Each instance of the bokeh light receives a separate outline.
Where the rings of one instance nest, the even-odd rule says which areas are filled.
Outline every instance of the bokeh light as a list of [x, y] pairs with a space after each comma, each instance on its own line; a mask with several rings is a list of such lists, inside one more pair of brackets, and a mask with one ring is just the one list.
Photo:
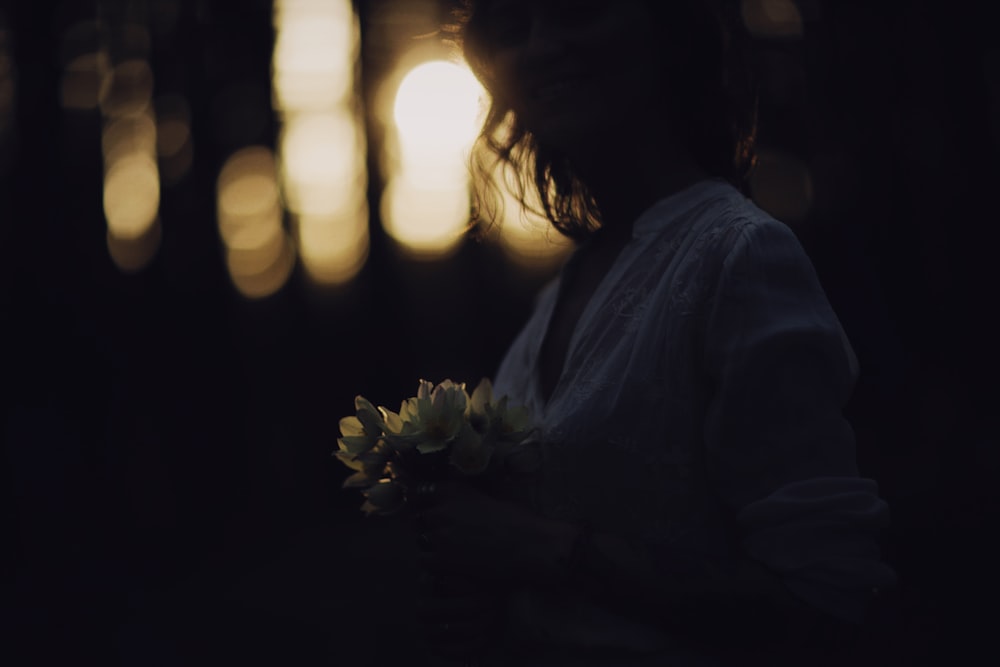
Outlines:
[[135, 59], [126, 61], [118, 64], [112, 69], [110, 85], [106, 93], [101, 98], [100, 105], [104, 114], [109, 117], [116, 117], [140, 114], [149, 107], [152, 99], [154, 81], [153, 73], [148, 62], [144, 60]]
[[163, 231], [157, 217], [141, 236], [126, 239], [115, 235], [109, 230], [106, 238], [108, 251], [116, 266], [124, 273], [134, 273], [140, 271], [150, 263], [155, 256], [159, 248]]
[[[490, 198], [480, 202], [481, 214], [489, 231], [488, 236], [497, 242], [510, 261], [528, 271], [545, 272], [552, 270], [564, 261], [574, 247], [573, 242], [558, 233], [548, 220], [540, 212], [542, 208], [538, 192], [532, 185], [524, 193], [525, 204], [514, 194], [519, 192], [516, 175], [512, 168], [507, 168], [483, 147], [478, 147], [483, 153], [476, 155], [477, 162], [491, 173], [492, 180], [499, 186], [499, 190], [491, 188], [480, 192], [480, 196]], [[509, 131], [509, 125], [502, 127], [503, 132]]]
[[319, 2], [288, 0], [277, 0], [274, 5], [274, 23], [277, 30], [273, 58], [273, 90], [276, 108], [300, 110], [329, 110], [346, 101], [353, 89], [353, 78], [359, 42], [358, 28], [351, 3], [346, 0]]
[[156, 126], [156, 144], [162, 180], [165, 185], [172, 185], [183, 179], [189, 171], [193, 162], [193, 142], [190, 123], [190, 111], [188, 101], [182, 96], [175, 93], [158, 96], [154, 102], [157, 117]]
[[390, 145], [395, 145], [396, 151], [387, 151], [384, 160], [389, 163], [389, 177], [381, 204], [382, 221], [388, 234], [410, 255], [425, 259], [444, 257], [456, 248], [468, 226], [470, 210], [468, 156], [481, 122], [484, 91], [466, 65], [437, 59], [422, 63], [412, 68], [401, 80], [394, 96]]
[[68, 63], [65, 68], [60, 88], [60, 101], [63, 108], [85, 111], [93, 110], [98, 107], [103, 97], [107, 95], [111, 82], [111, 69], [106, 53], [96, 52], [78, 56]]
[[226, 161], [217, 180], [217, 216], [220, 235], [225, 245], [227, 266], [232, 281], [240, 292], [251, 298], [266, 297], [278, 291], [286, 282], [294, 265], [294, 253], [282, 224], [282, 213], [279, 199], [275, 160], [272, 150], [263, 146], [250, 146], [235, 152]]
[[280, 186], [285, 206], [291, 215], [298, 255], [307, 276], [319, 285], [337, 285], [350, 281], [360, 270], [367, 257], [369, 243], [365, 136], [357, 113], [355, 72], [359, 46], [359, 27], [351, 2], [344, 0], [320, 3], [303, 0], [280, 0], [274, 4], [275, 46], [272, 61], [274, 106], [281, 121], [278, 143]]
[[563, 262], [574, 248], [573, 243], [555, 230], [547, 219], [525, 208], [509, 190], [505, 189], [502, 195], [502, 203], [499, 210], [501, 223], [498, 232], [498, 239], [501, 247], [510, 260], [528, 270], [540, 271], [551, 270]]
[[356, 213], [365, 197], [363, 140], [358, 125], [354, 119], [343, 114], [325, 113], [301, 113], [286, 118], [279, 138], [286, 205], [291, 212], [301, 215], [320, 216], [344, 216]]
[[[161, 194], [159, 171], [156, 161], [156, 126], [148, 105], [137, 115], [128, 115], [107, 120], [102, 134], [102, 147], [105, 169], [103, 203], [109, 238], [109, 250], [114, 261], [124, 272], [134, 272], [141, 268], [138, 264], [140, 260], [149, 261], [153, 258], [160, 239], [158, 215]], [[137, 244], [135, 248], [127, 249], [129, 243]]]
[[104, 209], [109, 233], [121, 241], [137, 240], [146, 234], [157, 218], [160, 196], [158, 169], [152, 157], [136, 152], [118, 158], [108, 169], [105, 175], [104, 192]]
[[742, 0], [742, 17], [749, 32], [756, 37], [776, 39], [786, 39], [801, 38], [804, 33], [803, 19], [800, 10], [793, 0]]
[[102, 135], [102, 149], [106, 171], [119, 160], [136, 154], [155, 158], [157, 145], [157, 128], [149, 110], [139, 115], [115, 118], [106, 122]]
[[272, 248], [263, 248], [256, 254], [249, 251], [238, 251], [228, 250], [227, 255], [227, 267], [233, 283], [244, 296], [255, 299], [265, 298], [276, 293], [287, 283], [295, 264], [294, 248], [283, 231], [277, 243], [272, 246], [278, 253], [267, 252]]
[[[393, 115], [398, 135], [403, 166], [420, 166], [419, 173], [427, 177], [450, 181], [454, 176], [448, 169], [460, 169], [464, 172], [468, 153], [481, 125], [480, 112], [484, 91], [467, 66], [445, 61], [432, 61], [417, 66], [406, 75], [400, 84], [395, 99]], [[434, 167], [445, 169], [444, 173]]]
[[[308, 275], [319, 284], [334, 285], [345, 283], [354, 277], [362, 268], [368, 256], [369, 247], [368, 220], [368, 209], [366, 203], [356, 215], [337, 220], [324, 216], [299, 216], [297, 229], [301, 263]], [[353, 227], [349, 221], [354, 221]]]
[[390, 179], [383, 194], [380, 214], [388, 234], [405, 248], [408, 254], [417, 258], [432, 259], [444, 257], [457, 246], [468, 226], [470, 215], [467, 181], [458, 181], [451, 184], [430, 185], [418, 179], [410, 178], [409, 174], [402, 174]]
[[156, 255], [162, 234], [159, 212], [161, 197], [160, 169], [157, 160], [157, 128], [152, 101], [155, 77], [147, 59], [151, 45], [149, 33], [143, 26], [133, 23], [112, 25], [99, 21], [85, 21], [73, 25], [63, 37], [63, 73], [60, 90], [61, 106], [69, 112], [100, 110], [102, 121], [101, 145], [104, 165], [103, 206], [107, 225], [107, 247], [110, 257], [122, 272], [134, 273], [148, 265]]
[[61, 106], [66, 110], [86, 111], [95, 110], [110, 88], [112, 68], [106, 47], [107, 37], [107, 26], [101, 21], [89, 20], [78, 22], [68, 28], [62, 37], [61, 44], [60, 63], [63, 69], [59, 92]]

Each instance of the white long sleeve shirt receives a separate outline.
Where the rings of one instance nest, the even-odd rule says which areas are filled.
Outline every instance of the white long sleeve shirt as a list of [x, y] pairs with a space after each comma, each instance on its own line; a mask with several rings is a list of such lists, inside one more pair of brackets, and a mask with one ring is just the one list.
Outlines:
[[[590, 522], [596, 531], [615, 532], [662, 556], [663, 569], [684, 577], [684, 569], [724, 560], [735, 547], [779, 574], [792, 593], [817, 608], [847, 620], [860, 620], [871, 589], [892, 584], [895, 574], [879, 558], [878, 540], [889, 519], [874, 482], [858, 477], [853, 431], [841, 413], [858, 375], [856, 357], [802, 247], [788, 227], [764, 213], [729, 184], [713, 178], [653, 204], [634, 224], [632, 237], [598, 287], [576, 325], [559, 380], [548, 402], [542, 400], [538, 355], [558, 296], [560, 279], [576, 266], [571, 258], [561, 275], [540, 294], [534, 314], [511, 346], [495, 379], [496, 393], [533, 408], [545, 452], [536, 490], [537, 510], [553, 519]], [[619, 648], [641, 655], [670, 655], [670, 629], [625, 619], [585, 599], [569, 599], [527, 589], [513, 594], [517, 632], [554, 645]]]

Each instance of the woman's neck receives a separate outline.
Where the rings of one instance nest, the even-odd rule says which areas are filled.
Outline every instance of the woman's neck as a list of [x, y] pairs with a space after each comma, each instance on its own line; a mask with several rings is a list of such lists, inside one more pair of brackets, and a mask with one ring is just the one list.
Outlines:
[[633, 224], [640, 215], [658, 201], [680, 191], [710, 176], [686, 151], [674, 149], [669, 143], [653, 142], [623, 142], [579, 162], [575, 165], [598, 205], [602, 218], [602, 225], [609, 236], [617, 236], [631, 230]]

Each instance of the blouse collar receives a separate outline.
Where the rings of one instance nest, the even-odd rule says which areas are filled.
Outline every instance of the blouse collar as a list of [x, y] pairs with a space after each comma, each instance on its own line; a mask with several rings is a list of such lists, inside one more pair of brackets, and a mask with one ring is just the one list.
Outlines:
[[713, 178], [700, 181], [684, 189], [657, 201], [638, 217], [633, 225], [633, 239], [660, 232], [682, 218], [695, 207], [707, 201], [731, 196], [740, 193], [726, 180], [719, 178]]

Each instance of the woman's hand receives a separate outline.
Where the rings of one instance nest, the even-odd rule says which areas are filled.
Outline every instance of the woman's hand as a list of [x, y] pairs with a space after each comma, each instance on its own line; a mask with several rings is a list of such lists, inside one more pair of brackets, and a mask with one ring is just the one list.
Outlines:
[[537, 585], [553, 577], [564, 551], [571, 548], [573, 536], [563, 524], [546, 520], [515, 503], [496, 499], [466, 484], [451, 482], [439, 486], [431, 505], [418, 513], [420, 564], [423, 571], [418, 608], [422, 636], [428, 649], [434, 654], [455, 658], [469, 657], [498, 642], [503, 634], [506, 620], [506, 591], [509, 586], [521, 584]]
[[420, 513], [421, 567], [436, 577], [456, 576], [480, 580], [493, 584], [515, 584], [542, 585], [551, 583], [558, 578], [561, 563], [569, 556], [576, 533], [575, 526], [546, 519], [514, 503], [496, 499], [466, 484], [455, 482], [442, 485], [433, 505]]

